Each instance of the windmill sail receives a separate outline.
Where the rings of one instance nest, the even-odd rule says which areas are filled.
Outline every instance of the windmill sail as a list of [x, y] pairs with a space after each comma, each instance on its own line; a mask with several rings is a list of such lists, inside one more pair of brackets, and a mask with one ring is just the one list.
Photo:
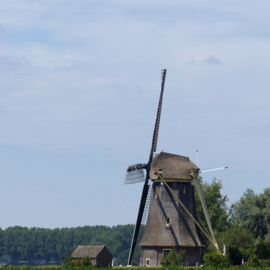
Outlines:
[[139, 182], [143, 182], [145, 179], [144, 173], [143, 169], [134, 169], [136, 170], [127, 171], [126, 173], [125, 182], [124, 180], [124, 185], [129, 184], [137, 183]]
[[128, 261], [128, 265], [131, 265], [132, 260], [136, 246], [136, 244], [142, 219], [146, 202], [148, 192], [149, 188], [148, 182], [149, 178], [149, 174], [153, 157], [153, 155], [156, 150], [159, 128], [161, 114], [163, 95], [166, 76], [166, 70], [165, 68], [162, 72], [162, 76], [161, 89], [158, 107], [155, 125], [154, 131], [153, 133], [152, 144], [150, 152], [149, 160], [147, 165], [145, 181], [143, 188], [142, 193], [139, 209], [137, 219], [134, 230], [130, 249]]

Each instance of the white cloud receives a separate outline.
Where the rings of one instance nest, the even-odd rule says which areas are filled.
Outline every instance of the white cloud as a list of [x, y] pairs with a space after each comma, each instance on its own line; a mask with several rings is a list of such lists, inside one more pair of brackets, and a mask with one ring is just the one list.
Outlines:
[[207, 58], [207, 59], [201, 62], [203, 65], [219, 65], [223, 62], [221, 60], [211, 55]]

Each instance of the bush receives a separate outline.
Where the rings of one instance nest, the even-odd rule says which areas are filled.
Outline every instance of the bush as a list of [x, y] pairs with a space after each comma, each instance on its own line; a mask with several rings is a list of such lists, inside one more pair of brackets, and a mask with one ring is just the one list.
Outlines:
[[254, 237], [253, 233], [249, 230], [239, 226], [233, 226], [229, 228], [228, 227], [225, 233], [220, 234], [219, 241], [220, 242], [224, 243], [227, 247], [228, 246], [240, 249], [248, 249], [254, 242]]
[[180, 250], [179, 254], [177, 254], [175, 248], [173, 248], [168, 255], [167, 258], [162, 259], [161, 263], [162, 267], [163, 267], [172, 266], [170, 267], [184, 266], [184, 262], [185, 252], [184, 250]]
[[259, 257], [257, 255], [253, 254], [251, 254], [247, 262], [246, 266], [251, 267], [261, 267], [260, 260], [259, 262]]
[[204, 266], [219, 267], [230, 267], [230, 260], [229, 255], [223, 255], [219, 253], [209, 253], [211, 254], [206, 254], [204, 257]]
[[82, 265], [85, 267], [91, 266], [92, 265], [91, 258], [88, 256], [84, 256], [82, 260]]
[[64, 267], [70, 267], [72, 263], [71, 252], [69, 252], [69, 255], [63, 254], [61, 255], [62, 263]]
[[80, 260], [75, 260], [71, 261], [71, 262], [69, 266], [69, 267], [73, 268], [71, 267], [82, 267], [82, 261]]
[[255, 243], [253, 253], [254, 251], [254, 254], [258, 256], [259, 259], [264, 260], [268, 259], [270, 256], [270, 241], [265, 241], [259, 240], [259, 241]]
[[270, 259], [265, 259], [267, 260], [259, 260], [259, 262], [261, 266], [262, 267], [266, 267], [264, 268], [269, 267], [270, 267]]
[[251, 255], [252, 253], [253, 255], [253, 246], [252, 246], [248, 249], [239, 249], [239, 250], [242, 255], [242, 260], [243, 258], [245, 262], [248, 261], [248, 260]]
[[62, 265], [66, 268], [89, 268], [93, 267], [93, 268], [96, 266], [92, 265], [92, 263], [91, 258], [88, 256], [84, 256], [82, 260], [78, 259], [79, 260], [73, 260], [69, 259], [67, 264]]

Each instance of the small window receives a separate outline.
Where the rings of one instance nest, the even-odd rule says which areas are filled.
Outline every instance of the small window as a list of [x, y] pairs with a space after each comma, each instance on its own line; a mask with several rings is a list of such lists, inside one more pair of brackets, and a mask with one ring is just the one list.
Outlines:
[[183, 190], [183, 194], [186, 194], [186, 186], [184, 186]]
[[167, 258], [168, 254], [170, 253], [171, 249], [164, 249], [163, 251], [163, 255], [164, 259]]
[[170, 227], [170, 218], [166, 218], [166, 228], [169, 229]]

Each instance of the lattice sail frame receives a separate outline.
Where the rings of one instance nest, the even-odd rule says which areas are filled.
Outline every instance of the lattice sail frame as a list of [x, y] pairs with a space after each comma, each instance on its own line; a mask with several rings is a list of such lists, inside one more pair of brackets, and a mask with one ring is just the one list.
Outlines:
[[152, 141], [151, 149], [148, 162], [146, 168], [145, 166], [146, 171], [146, 175], [142, 192], [137, 219], [134, 230], [131, 243], [129, 255], [128, 260], [128, 265], [131, 265], [132, 261], [132, 260], [136, 246], [139, 230], [140, 228], [143, 215], [146, 202], [146, 200], [149, 188], [148, 182], [151, 165], [153, 159], [153, 155], [156, 150], [159, 128], [161, 113], [163, 96], [165, 83], [166, 75], [167, 70], [165, 68], [162, 72], [161, 81], [161, 89], [157, 113], [154, 130], [153, 134]]
[[[128, 184], [132, 184], [142, 182], [146, 181], [145, 180], [145, 178], [144, 169], [134, 169], [136, 170], [128, 171], [126, 172], [126, 176], [125, 178], [124, 185]], [[131, 164], [129, 167], [132, 166]]]

